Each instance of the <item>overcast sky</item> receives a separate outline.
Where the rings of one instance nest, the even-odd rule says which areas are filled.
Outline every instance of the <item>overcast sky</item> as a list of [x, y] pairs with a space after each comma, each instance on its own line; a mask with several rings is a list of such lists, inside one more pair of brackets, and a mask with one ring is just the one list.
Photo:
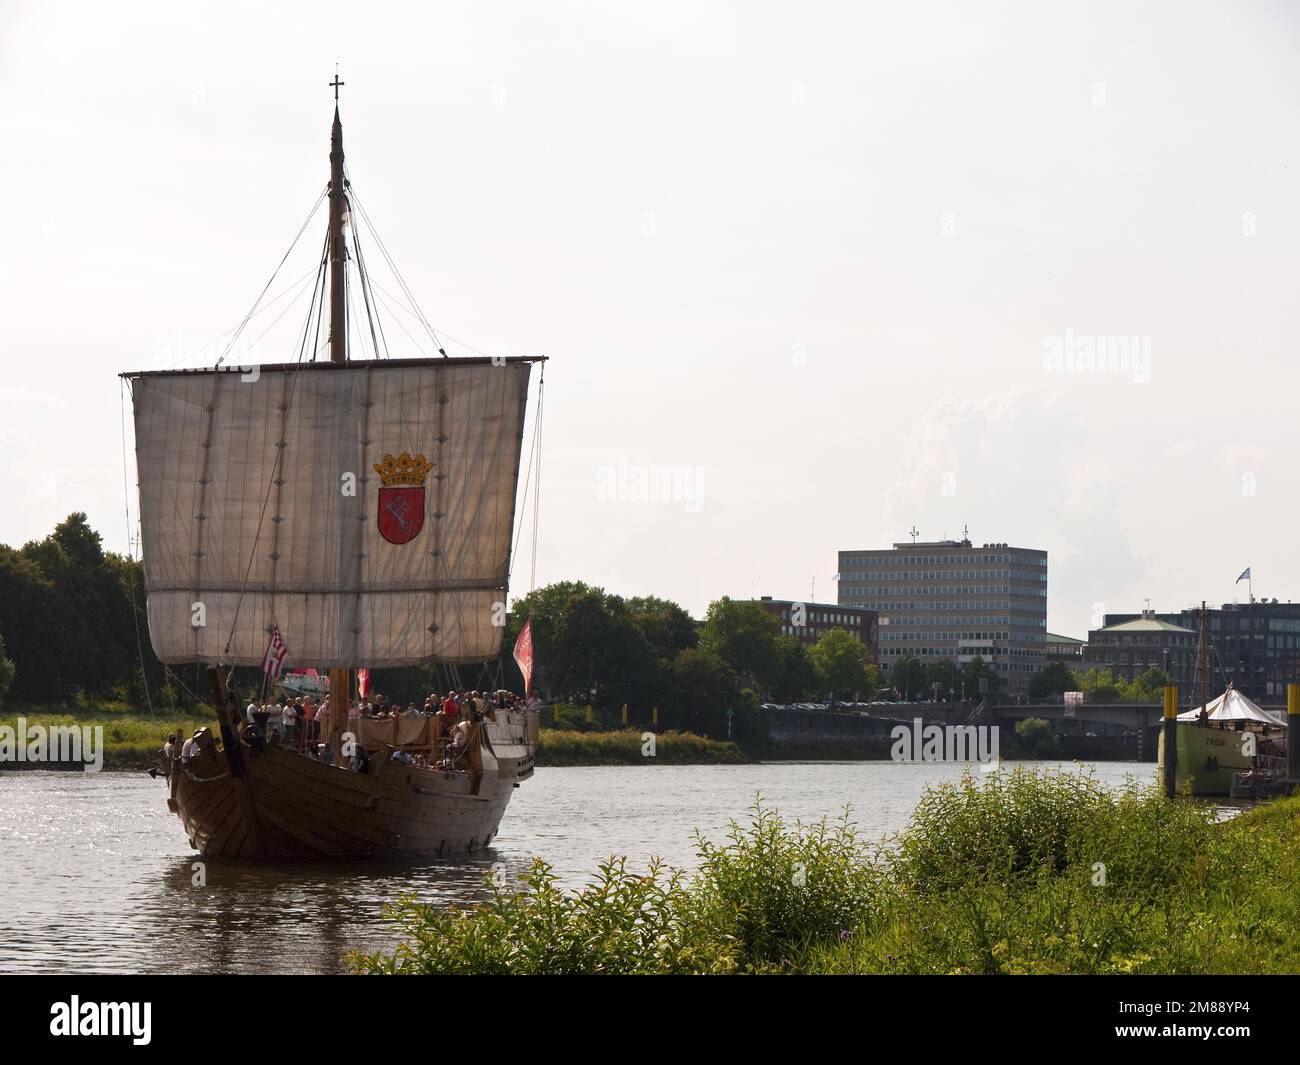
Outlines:
[[[353, 185], [429, 320], [455, 338], [447, 351], [549, 355], [537, 583], [576, 577], [624, 594], [660, 593], [698, 613], [723, 594], [835, 600], [836, 550], [961, 535], [1049, 551], [1049, 630], [1084, 636], [1097, 613], [1231, 600], [1237, 573], [1252, 565], [1256, 594], [1300, 600], [1297, 339], [1300, 335], [1300, 7], [1290, 3], [709, 3], [35, 4], [0, 1], [0, 184], [7, 206], [1, 257], [0, 543], [40, 538], [72, 510], [85, 510], [112, 550], [126, 549], [120, 370], [209, 364], [266, 281], [326, 181], [333, 64], [341, 64], [346, 148]], [[250, 326], [255, 361], [289, 360], [306, 310], [292, 291]], [[319, 215], [270, 295], [310, 272], [325, 226]], [[1096, 337], [1130, 337], [1127, 366], [1088, 369]], [[431, 346], [409, 315], [388, 333], [394, 355]], [[641, 500], [640, 477], [667, 472], [671, 498]], [[514, 592], [529, 588], [527, 558], [515, 565]]]

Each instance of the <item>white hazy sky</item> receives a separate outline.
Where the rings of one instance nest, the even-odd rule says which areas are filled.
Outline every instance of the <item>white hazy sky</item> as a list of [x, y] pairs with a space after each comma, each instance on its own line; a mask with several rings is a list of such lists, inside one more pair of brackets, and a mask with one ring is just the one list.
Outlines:
[[[1236, 574], [1253, 565], [1256, 594], [1299, 600], [1296, 343], [1300, 332], [1300, 8], [1291, 3], [788, 3], [89, 4], [0, 2], [0, 183], [7, 210], [0, 250], [1, 543], [41, 537], [71, 510], [85, 510], [112, 549], [126, 548], [119, 371], [212, 362], [219, 347], [200, 348], [238, 322], [273, 269], [326, 180], [333, 64], [341, 63], [346, 149], [355, 188], [431, 322], [476, 350], [549, 355], [537, 582], [578, 577], [618, 592], [665, 594], [697, 613], [724, 594], [833, 598], [837, 550], [961, 534], [1049, 551], [1049, 629], [1083, 636], [1095, 613], [1232, 599]], [[1150, 373], [1048, 371], [1044, 344], [1068, 334], [1146, 338]], [[668, 502], [631, 499], [637, 470], [671, 467], [686, 491]], [[290, 360], [304, 300], [252, 350], [254, 361]], [[309, 272], [324, 231], [319, 217], [271, 293]], [[393, 354], [418, 353], [399, 327], [389, 326]], [[290, 297], [249, 326], [260, 335]], [[513, 589], [528, 590], [528, 563], [519, 562]]]

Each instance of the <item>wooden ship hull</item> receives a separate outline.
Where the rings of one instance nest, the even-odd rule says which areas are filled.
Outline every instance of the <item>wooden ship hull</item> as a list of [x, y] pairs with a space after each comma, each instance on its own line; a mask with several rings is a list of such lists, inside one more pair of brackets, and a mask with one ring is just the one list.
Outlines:
[[533, 773], [537, 715], [502, 712], [475, 725], [474, 735], [455, 769], [424, 768], [391, 759], [394, 748], [378, 756], [364, 774], [272, 745], [259, 752], [238, 741], [239, 759], [213, 747], [196, 756], [186, 768], [178, 762], [169, 768], [169, 808], [177, 813], [192, 847], [205, 857], [260, 859], [416, 859], [476, 851], [491, 844], [515, 788]]

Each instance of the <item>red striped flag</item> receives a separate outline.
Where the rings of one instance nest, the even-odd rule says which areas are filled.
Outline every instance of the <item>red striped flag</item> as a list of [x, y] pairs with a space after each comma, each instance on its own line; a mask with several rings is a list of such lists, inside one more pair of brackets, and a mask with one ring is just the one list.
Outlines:
[[531, 693], [531, 685], [534, 663], [534, 652], [530, 616], [520, 631], [514, 645], [513, 655], [523, 677], [525, 685], [525, 697]]
[[277, 626], [273, 631], [262, 665], [263, 671], [272, 678], [277, 678], [280, 674], [282, 665], [287, 655], [287, 647]]

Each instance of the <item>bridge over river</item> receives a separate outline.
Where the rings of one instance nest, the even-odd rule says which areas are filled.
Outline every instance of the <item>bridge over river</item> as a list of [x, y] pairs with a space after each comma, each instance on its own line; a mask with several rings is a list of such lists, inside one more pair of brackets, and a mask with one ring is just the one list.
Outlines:
[[1010, 732], [1020, 720], [1037, 717], [1048, 722], [1057, 738], [1060, 755], [1066, 758], [1155, 761], [1162, 714], [1161, 704], [1087, 703], [1068, 708], [1059, 702], [1012, 704], [943, 702], [883, 703], [808, 703], [788, 705], [764, 704], [761, 709], [772, 757], [849, 758], [889, 758], [892, 730], [900, 724], [911, 727], [918, 718], [924, 725], [997, 725]]

